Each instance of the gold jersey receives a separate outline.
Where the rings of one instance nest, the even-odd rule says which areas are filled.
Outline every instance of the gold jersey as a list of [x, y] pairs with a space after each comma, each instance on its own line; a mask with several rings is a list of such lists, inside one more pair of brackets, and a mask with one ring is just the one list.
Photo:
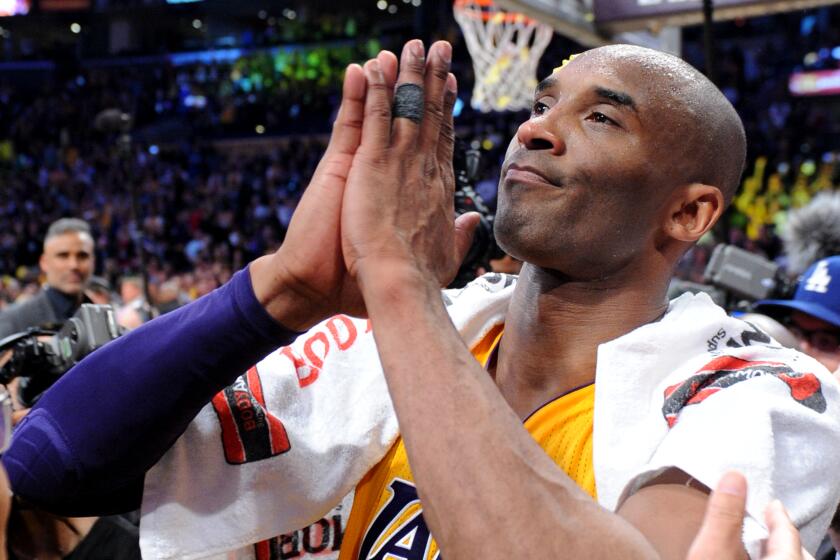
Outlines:
[[[388, 453], [362, 480], [357, 487], [351, 513], [342, 542], [339, 560], [440, 560], [439, 551], [422, 517], [422, 508], [416, 490], [402, 439], [398, 438]], [[597, 497], [592, 460], [592, 445], [594, 398], [594, 383], [567, 393], [547, 403], [528, 417], [524, 423], [526, 429], [564, 472], [592, 497]], [[501, 338], [503, 326], [498, 324], [471, 351], [479, 362], [485, 366]]]

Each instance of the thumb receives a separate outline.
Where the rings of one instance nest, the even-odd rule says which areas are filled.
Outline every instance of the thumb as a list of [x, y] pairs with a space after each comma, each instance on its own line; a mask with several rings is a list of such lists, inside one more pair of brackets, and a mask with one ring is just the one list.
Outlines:
[[775, 500], [766, 507], [765, 518], [768, 529], [768, 538], [766, 544], [766, 560], [784, 560], [792, 558], [798, 558], [801, 553], [801, 546], [800, 535], [780, 501]]
[[467, 254], [473, 241], [474, 234], [481, 218], [480, 214], [476, 212], [468, 212], [456, 217], [454, 226], [455, 230], [455, 247], [457, 264], [460, 266]]
[[735, 471], [729, 471], [722, 476], [715, 490], [709, 497], [703, 523], [689, 551], [688, 560], [698, 560], [712, 558], [728, 559], [742, 557], [743, 546], [741, 538], [747, 490], [746, 481], [743, 475]]

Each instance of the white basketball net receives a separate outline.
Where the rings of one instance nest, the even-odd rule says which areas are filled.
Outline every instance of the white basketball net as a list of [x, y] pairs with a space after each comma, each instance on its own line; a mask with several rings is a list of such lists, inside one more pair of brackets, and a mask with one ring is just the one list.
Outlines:
[[483, 112], [530, 109], [532, 105], [534, 90], [537, 84], [536, 72], [539, 60], [553, 36], [553, 27], [522, 15], [505, 12], [496, 7], [491, 0], [456, 0], [454, 7], [454, 16], [462, 31], [474, 65], [475, 81], [471, 102], [472, 107]]

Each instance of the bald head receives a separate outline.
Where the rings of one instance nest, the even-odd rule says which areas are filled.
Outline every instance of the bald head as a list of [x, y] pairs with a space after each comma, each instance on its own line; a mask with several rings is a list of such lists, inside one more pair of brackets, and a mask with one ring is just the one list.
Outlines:
[[656, 125], [657, 142], [661, 147], [663, 161], [657, 163], [668, 167], [671, 176], [687, 183], [701, 183], [719, 187], [727, 203], [731, 200], [739, 185], [746, 159], [746, 138], [742, 122], [734, 108], [718, 88], [701, 73], [680, 58], [651, 49], [629, 45], [611, 45], [590, 50], [574, 58], [569, 64], [594, 64], [609, 69], [620, 77], [635, 76], [635, 82], [643, 84], [651, 106], [657, 107], [660, 121]]

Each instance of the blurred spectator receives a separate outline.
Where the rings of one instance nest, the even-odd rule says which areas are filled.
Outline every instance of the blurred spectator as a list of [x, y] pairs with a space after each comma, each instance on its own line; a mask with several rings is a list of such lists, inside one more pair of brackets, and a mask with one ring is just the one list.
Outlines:
[[800, 349], [820, 362], [840, 379], [840, 255], [816, 261], [804, 274], [792, 299], [786, 300], [763, 300], [756, 303], [754, 311], [768, 315], [782, 322], [798, 339]]
[[85, 292], [90, 299], [92, 303], [99, 304], [109, 304], [113, 301], [113, 296], [110, 285], [106, 279], [100, 276], [91, 276], [88, 282]]
[[117, 321], [119, 325], [127, 329], [133, 329], [138, 327], [151, 318], [151, 310], [144, 293], [144, 283], [143, 278], [136, 276], [130, 276], [121, 278], [120, 285], [120, 295], [123, 303], [117, 311]]
[[784, 245], [788, 257], [787, 272], [795, 277], [802, 274], [810, 265], [819, 260], [840, 254], [840, 192], [821, 192], [806, 206], [791, 212], [783, 235]]

